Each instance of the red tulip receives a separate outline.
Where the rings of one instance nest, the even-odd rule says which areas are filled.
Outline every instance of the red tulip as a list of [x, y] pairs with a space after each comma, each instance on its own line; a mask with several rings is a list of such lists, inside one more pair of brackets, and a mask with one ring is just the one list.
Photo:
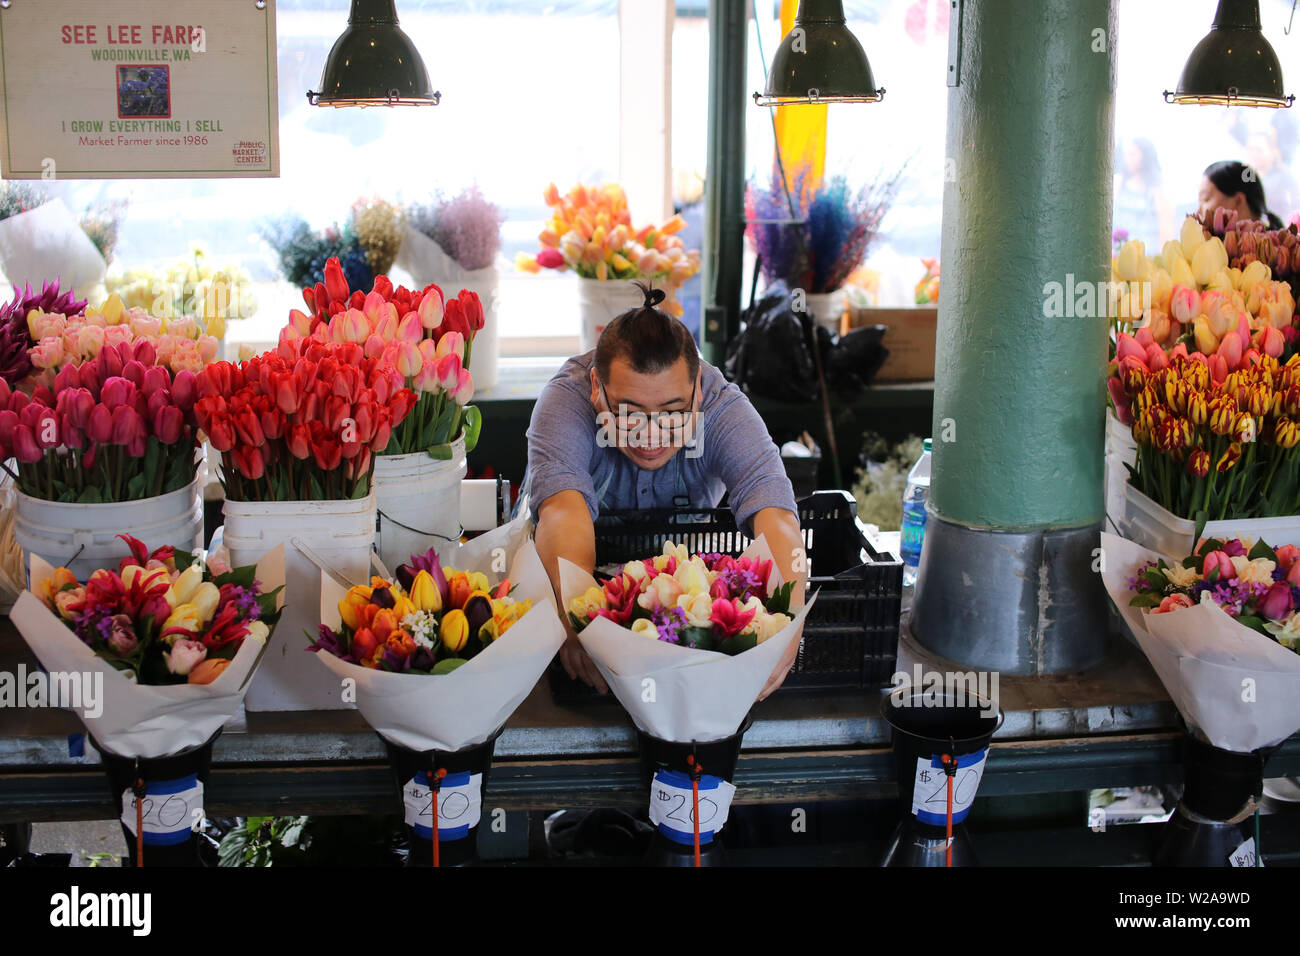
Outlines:
[[103, 347], [97, 357], [96, 363], [98, 367], [99, 381], [101, 382], [111, 377], [120, 376], [124, 364], [120, 355], [115, 348]]
[[285, 426], [285, 418], [278, 408], [262, 408], [259, 415], [262, 432], [268, 441], [276, 441], [283, 435]]
[[403, 388], [393, 394], [388, 404], [391, 415], [392, 424], [395, 428], [405, 419], [415, 405], [418, 397], [412, 389]]
[[312, 451], [317, 467], [324, 471], [330, 471], [339, 467], [342, 459], [342, 448], [341, 443], [336, 437], [323, 435], [319, 439], [312, 440]]
[[389, 410], [386, 406], [381, 405], [376, 410], [376, 423], [373, 437], [370, 443], [370, 448], [377, 453], [382, 453], [388, 445], [391, 438], [393, 427]]
[[458, 297], [461, 303], [464, 316], [472, 333], [483, 329], [485, 322], [484, 310], [479, 295], [473, 291], [462, 289]]
[[132, 445], [138, 437], [145, 437], [145, 426], [142, 417], [132, 408], [128, 406], [118, 406], [112, 413], [112, 434], [111, 439], [114, 444], [125, 446]]
[[295, 379], [292, 371], [285, 370], [271, 372], [271, 386], [269, 390], [279, 410], [285, 414], [291, 414], [298, 410], [300, 399], [300, 395], [295, 383]]
[[133, 385], [137, 388], [143, 387], [145, 376], [145, 366], [136, 360], [133, 359], [124, 365], [122, 376], [128, 380]]
[[216, 451], [224, 453], [231, 450], [235, 447], [237, 438], [234, 421], [228, 413], [219, 412], [212, 415], [204, 429], [212, 446]]
[[259, 414], [251, 407], [246, 405], [234, 414], [233, 419], [239, 442], [244, 445], [259, 448], [265, 444], [265, 437], [262, 431]]
[[140, 339], [135, 342], [132, 357], [136, 361], [145, 366], [154, 366], [157, 360], [157, 354], [156, 349], [151, 340], [147, 339]]
[[244, 446], [240, 445], [233, 448], [233, 455], [237, 469], [246, 478], [253, 480], [263, 477], [265, 471], [265, 462], [260, 448]]
[[60, 394], [60, 400], [64, 402], [62, 410], [72, 426], [78, 429], [84, 429], [88, 427], [90, 416], [96, 404], [94, 399], [90, 392], [83, 388], [75, 388]]
[[143, 374], [141, 382], [137, 383], [148, 396], [159, 390], [171, 388], [171, 379], [166, 368], [157, 365], [145, 368]]
[[323, 276], [330, 303], [345, 301], [349, 295], [349, 288], [338, 257], [330, 257], [326, 263]]
[[[54, 389], [56, 393], [66, 389], [80, 387], [82, 383], [80, 377], [80, 367], [72, 364], [62, 367], [55, 376]], [[0, 403], [0, 408], [6, 407], [9, 399], [10, 392], [6, 383], [3, 399]]]
[[321, 418], [327, 431], [331, 434], [337, 436], [341, 433], [345, 420], [351, 417], [351, 407], [348, 402], [336, 395], [330, 395], [325, 401]]
[[559, 269], [565, 267], [565, 262], [563, 254], [557, 249], [542, 249], [537, 254], [536, 259], [539, 266], [546, 268]]
[[117, 376], [108, 378], [102, 387], [100, 401], [112, 411], [120, 406], [129, 405], [134, 401], [135, 386], [127, 379], [123, 377]]
[[285, 433], [286, 442], [291, 455], [297, 459], [304, 460], [310, 456], [311, 452], [310, 431], [306, 424], [289, 424]]
[[1294, 607], [1291, 591], [1291, 585], [1285, 581], [1277, 581], [1269, 588], [1259, 606], [1259, 610], [1262, 615], [1272, 621], [1281, 621], [1291, 613]]
[[[77, 450], [82, 450], [85, 446], [85, 435], [83, 430], [75, 427], [68, 423], [65, 418], [60, 438], [62, 445], [70, 449]], [[85, 465], [83, 460], [83, 467], [90, 467], [89, 465]]]
[[13, 433], [12, 446], [14, 455], [20, 463], [35, 463], [42, 459], [43, 453], [36, 441], [31, 429], [26, 426], [20, 424], [15, 427]]
[[374, 436], [375, 422], [375, 407], [373, 401], [368, 398], [357, 403], [353, 410], [353, 417], [356, 428], [356, 439], [362, 444], [368, 444]]
[[471, 335], [469, 323], [465, 314], [463, 303], [458, 298], [448, 300], [445, 304], [444, 317], [438, 333], [439, 337], [449, 331], [459, 331], [468, 341]]
[[385, 275], [381, 275], [376, 277], [373, 284], [372, 291], [379, 294], [386, 300], [390, 298], [393, 292], [393, 287], [390, 279]]
[[178, 442], [182, 433], [184, 422], [183, 413], [173, 405], [164, 405], [157, 410], [152, 418], [153, 434], [163, 445], [171, 445]]
[[9, 404], [9, 409], [16, 413], [20, 413], [31, 401], [30, 396], [20, 391], [12, 393]]

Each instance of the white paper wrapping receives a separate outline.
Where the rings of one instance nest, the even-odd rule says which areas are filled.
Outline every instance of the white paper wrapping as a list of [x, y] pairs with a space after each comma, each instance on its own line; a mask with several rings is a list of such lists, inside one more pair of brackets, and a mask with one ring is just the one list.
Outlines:
[[103, 280], [107, 267], [105, 260], [63, 201], [56, 198], [38, 207], [0, 222], [0, 266], [9, 282], [21, 286], [28, 283], [38, 290], [43, 282], [59, 279], [61, 291], [71, 288], [83, 298]]
[[[790, 645], [801, 636], [804, 621], [816, 598], [814, 594], [787, 627], [763, 642], [737, 655], [682, 647], [642, 636], [605, 618], [598, 618], [577, 635], [619, 701], [642, 731], [660, 739], [677, 742], [709, 742], [733, 736]], [[564, 606], [596, 584], [594, 577], [562, 557], [559, 561]], [[762, 534], [743, 551], [743, 556], [771, 560], [771, 551]], [[769, 586], [769, 594], [782, 583], [775, 563]]]
[[1163, 558], [1168, 565], [1181, 562], [1104, 531], [1100, 537], [1105, 561], [1102, 576], [1105, 587], [1188, 725], [1200, 731], [1213, 746], [1235, 752], [1247, 752], [1279, 743], [1300, 728], [1300, 655], [1240, 624], [1216, 604], [1206, 603], [1159, 615], [1128, 605], [1134, 594], [1127, 581], [1143, 563]]
[[[316, 657], [340, 678], [356, 680], [356, 705], [374, 729], [389, 741], [415, 751], [454, 751], [486, 741], [508, 718], [531, 691], [567, 636], [556, 611], [551, 585], [522, 518], [448, 551], [444, 565], [463, 570], [481, 570], [497, 581], [505, 575], [490, 573], [494, 548], [513, 544], [509, 578], [514, 588], [511, 596], [518, 600], [531, 599], [534, 606], [501, 637], [456, 670], [444, 675], [401, 674], [376, 670], [345, 662], [326, 651], [316, 651]], [[347, 592], [329, 577], [322, 576], [321, 621], [335, 630], [341, 625], [337, 605]]]
[[[270, 642], [277, 639], [278, 628], [272, 631], [265, 646], [253, 640], [245, 640], [229, 666], [210, 684], [151, 686], [137, 684], [87, 647], [37, 596], [25, 589], [9, 616], [47, 672], [102, 674], [102, 712], [96, 717], [87, 716], [86, 708], [76, 709], [98, 749], [126, 757], [154, 758], [170, 755], [203, 744], [240, 708], [252, 674]], [[256, 577], [265, 593], [284, 584], [284, 553], [281, 545], [258, 562]], [[31, 581], [44, 581], [53, 569], [37, 555], [31, 557]], [[281, 590], [277, 603], [283, 608], [285, 594]]]

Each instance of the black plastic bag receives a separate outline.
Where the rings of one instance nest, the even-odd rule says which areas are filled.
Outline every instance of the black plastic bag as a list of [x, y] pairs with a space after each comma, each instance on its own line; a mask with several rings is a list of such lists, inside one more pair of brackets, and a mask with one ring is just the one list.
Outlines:
[[742, 332], [729, 344], [723, 370], [728, 379], [739, 384], [747, 394], [790, 403], [808, 403], [820, 400], [817, 367], [810, 347], [816, 341], [828, 389], [839, 397], [850, 397], [868, 385], [889, 354], [882, 344], [885, 326], [860, 328], [838, 339], [811, 319], [807, 312], [793, 310], [791, 293], [783, 283], [769, 286], [762, 297], [754, 301], [742, 315]]

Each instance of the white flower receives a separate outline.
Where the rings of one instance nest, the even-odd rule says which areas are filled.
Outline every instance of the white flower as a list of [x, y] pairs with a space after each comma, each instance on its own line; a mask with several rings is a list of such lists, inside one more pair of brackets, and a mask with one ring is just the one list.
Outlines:
[[782, 613], [770, 614], [761, 610], [755, 618], [757, 638], [757, 642], [761, 643], [778, 633], [790, 623], [792, 619], [789, 615]]
[[1199, 576], [1194, 567], [1185, 567], [1180, 564], [1163, 569], [1163, 573], [1174, 586], [1182, 588], [1189, 587], [1198, 580]]
[[689, 626], [698, 627], [712, 627], [711, 617], [713, 598], [706, 592], [699, 594], [683, 594], [677, 598], [677, 606], [683, 609], [686, 615]]
[[624, 573], [634, 582], [639, 583], [647, 577], [648, 572], [643, 561], [630, 561], [624, 567]]
[[659, 636], [658, 631], [652, 620], [645, 618], [638, 618], [632, 622], [631, 629], [636, 634], [657, 640]]
[[417, 646], [432, 650], [436, 645], [437, 623], [434, 615], [430, 612], [414, 611], [404, 616], [401, 620], [401, 625], [412, 637]]
[[668, 539], [664, 544], [662, 554], [665, 557], [674, 556], [679, 564], [686, 561], [690, 558], [690, 554], [689, 550], [685, 545], [676, 543]]
[[1271, 634], [1284, 646], [1294, 651], [1300, 650], [1300, 614], [1294, 613], [1280, 624], [1269, 621], [1264, 622], [1265, 629]]
[[708, 593], [711, 583], [708, 577], [707, 568], [702, 559], [698, 557], [694, 557], [680, 563], [674, 575], [675, 579], [684, 592], [692, 594]]
[[1252, 561], [1243, 556], [1235, 556], [1231, 558], [1239, 579], [1244, 583], [1257, 583], [1272, 585], [1273, 581], [1273, 572], [1276, 566], [1275, 562], [1266, 558], [1259, 558]]

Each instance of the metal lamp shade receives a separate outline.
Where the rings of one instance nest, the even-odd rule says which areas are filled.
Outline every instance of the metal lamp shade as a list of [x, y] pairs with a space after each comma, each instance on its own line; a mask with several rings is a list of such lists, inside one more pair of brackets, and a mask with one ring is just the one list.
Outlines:
[[1258, 0], [1220, 0], [1211, 31], [1197, 44], [1186, 62], [1176, 92], [1164, 94], [1167, 103], [1239, 106], [1280, 108], [1291, 106], [1295, 96], [1285, 96], [1280, 62], [1272, 47], [1261, 32]]
[[841, 0], [801, 0], [792, 30], [786, 36], [774, 54], [765, 93], [754, 93], [754, 101], [761, 106], [777, 106], [797, 104], [859, 103], [878, 102], [886, 91], [876, 87], [873, 74], [862, 46], [847, 27]]
[[348, 26], [331, 48], [322, 76], [320, 92], [307, 92], [308, 100], [314, 105], [331, 107], [418, 105], [437, 105], [441, 94], [432, 90], [422, 58], [410, 38], [400, 29], [393, 0], [352, 0]]

